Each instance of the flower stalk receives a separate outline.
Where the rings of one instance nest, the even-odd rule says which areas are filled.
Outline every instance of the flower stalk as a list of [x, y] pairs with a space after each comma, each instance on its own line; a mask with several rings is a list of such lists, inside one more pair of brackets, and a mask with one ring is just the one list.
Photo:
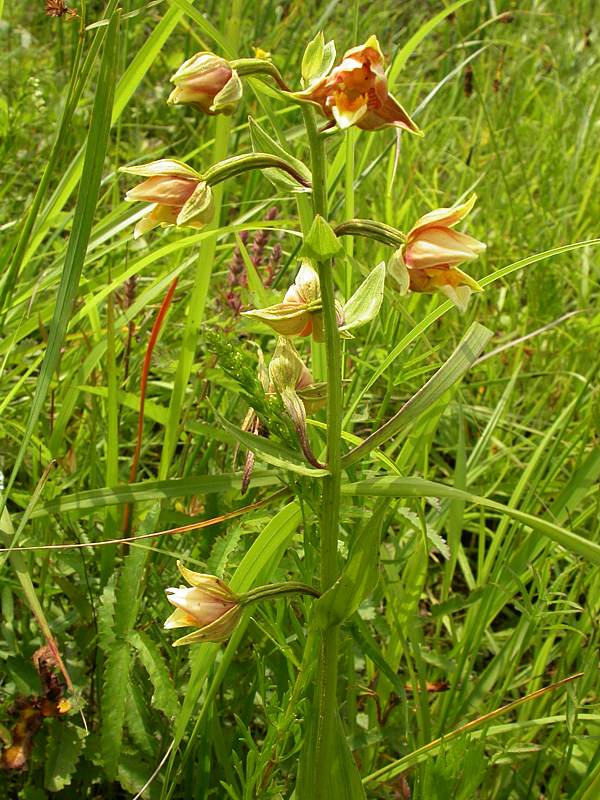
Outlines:
[[[334, 583], [338, 576], [337, 548], [340, 510], [342, 401], [341, 342], [338, 330], [331, 259], [317, 262], [321, 293], [328, 387], [327, 406], [327, 473], [322, 482], [322, 510], [320, 522], [320, 575], [321, 593], [326, 592]], [[315, 711], [317, 718], [316, 750], [312, 767], [315, 774], [326, 774], [332, 751], [334, 730], [333, 722], [338, 716], [337, 687], [338, 630], [336, 625], [323, 630], [320, 643], [315, 692]], [[313, 182], [313, 206], [315, 215], [327, 220], [327, 177], [324, 140], [318, 131], [314, 110], [309, 107], [302, 109], [310, 148]]]

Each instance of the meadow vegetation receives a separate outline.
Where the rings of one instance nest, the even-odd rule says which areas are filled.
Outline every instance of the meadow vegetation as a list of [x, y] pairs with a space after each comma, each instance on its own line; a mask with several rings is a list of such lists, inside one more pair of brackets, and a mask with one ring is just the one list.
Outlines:
[[[1, 519], [0, 724], [2, 797], [206, 799], [385, 800], [592, 800], [600, 795], [600, 715], [598, 687], [600, 525], [599, 366], [600, 336], [599, 178], [600, 12], [594, 0], [464, 0], [460, 2], [188, 0], [72, 0], [78, 15], [47, 16], [44, 3], [0, 2], [0, 463]], [[165, 227], [132, 237], [143, 208], [124, 197], [141, 179], [120, 170], [165, 158], [180, 158], [200, 173], [233, 155], [269, 150], [273, 139], [314, 180], [316, 138], [326, 120], [283, 98], [272, 81], [242, 75], [243, 96], [230, 115], [207, 115], [187, 105], [167, 105], [173, 73], [195, 52], [272, 60], [290, 88], [300, 90], [303, 53], [320, 30], [342, 53], [376, 35], [386, 60], [389, 86], [421, 131], [333, 129], [319, 136], [328, 169], [322, 198], [285, 173], [254, 169], [212, 185], [213, 218], [199, 228]], [[429, 210], [465, 202], [475, 192], [478, 199], [463, 227], [488, 249], [465, 268], [484, 290], [473, 293], [463, 314], [439, 292], [401, 294], [388, 271], [381, 308], [349, 338], [337, 338], [333, 290], [343, 304], [394, 253], [388, 244], [360, 235], [328, 238], [314, 211], [336, 228], [349, 219], [373, 219], [406, 233]], [[322, 280], [325, 342], [293, 339], [321, 394], [297, 402], [300, 382], [263, 377], [284, 346], [258, 316], [241, 313], [278, 304], [296, 277], [301, 256], [311, 256]], [[212, 640], [174, 648], [165, 589], [181, 584], [176, 564], [223, 579], [237, 598], [262, 585], [286, 585], [290, 591], [240, 608]], [[404, 409], [392, 436], [350, 452]], [[341, 348], [339, 383], [331, 380], [333, 339]], [[337, 446], [339, 484], [325, 471]], [[306, 434], [293, 412], [306, 408]]]

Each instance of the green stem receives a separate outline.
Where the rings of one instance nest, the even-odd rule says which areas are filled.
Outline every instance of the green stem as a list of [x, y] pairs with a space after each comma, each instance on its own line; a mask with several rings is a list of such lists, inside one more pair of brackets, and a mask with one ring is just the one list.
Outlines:
[[274, 169], [278, 169], [288, 174], [301, 185], [307, 188], [311, 186], [310, 181], [303, 177], [293, 166], [283, 159], [272, 154], [255, 152], [231, 157], [222, 160], [210, 167], [202, 174], [202, 178], [211, 186], [215, 185], [250, 170]]
[[365, 219], [350, 219], [345, 222], [340, 224], [334, 229], [337, 236], [359, 236], [377, 241], [396, 249], [402, 246], [406, 241], [406, 236], [400, 231], [388, 225], [373, 220]]
[[240, 604], [244, 606], [256, 602], [275, 597], [298, 594], [305, 594], [320, 598], [321, 594], [319, 590], [306, 584], [291, 581], [283, 583], [269, 584], [252, 589], [242, 595], [239, 600]]
[[[319, 276], [323, 311], [328, 389], [327, 406], [327, 462], [328, 474], [323, 480], [322, 511], [320, 525], [321, 592], [325, 592], [333, 585], [338, 576], [337, 549], [340, 508], [341, 468], [342, 389], [341, 378], [341, 350], [334, 299], [334, 284], [331, 259], [317, 264]], [[320, 642], [315, 694], [316, 712], [318, 721], [313, 767], [313, 774], [317, 777], [313, 790], [320, 793], [319, 786], [333, 759], [332, 740], [338, 714], [337, 689], [337, 657], [338, 631], [335, 625], [324, 630]], [[313, 179], [313, 195], [314, 213], [327, 219], [327, 180], [324, 141], [318, 132], [314, 110], [305, 105], [303, 112], [310, 148]]]
[[236, 70], [239, 76], [252, 76], [260, 78], [267, 77], [271, 78], [281, 90], [290, 93], [292, 91], [285, 82], [276, 66], [268, 60], [255, 58], [241, 58], [230, 61], [231, 68]]

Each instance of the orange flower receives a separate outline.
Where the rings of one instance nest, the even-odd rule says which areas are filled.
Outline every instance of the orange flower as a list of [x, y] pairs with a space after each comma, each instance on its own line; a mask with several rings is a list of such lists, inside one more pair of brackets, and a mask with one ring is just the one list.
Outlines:
[[438, 291], [446, 296], [462, 313], [466, 310], [472, 291], [481, 292], [482, 288], [474, 279], [456, 267], [430, 267], [432, 268], [414, 269], [408, 270], [409, 282], [409, 290], [418, 293], [432, 293]]
[[342, 129], [355, 125], [361, 129], [373, 131], [390, 125], [402, 128], [417, 134], [421, 134], [420, 130], [400, 104], [389, 94], [384, 68], [383, 55], [376, 37], [372, 36], [362, 45], [351, 49], [346, 52], [341, 63], [327, 75], [305, 90], [296, 94], [299, 98], [315, 102], [329, 119], [333, 119]]
[[197, 172], [182, 162], [172, 159], [162, 159], [144, 165], [122, 168], [123, 172], [142, 176], [147, 179], [127, 192], [124, 198], [128, 201], [145, 201], [152, 204], [134, 229], [134, 238], [138, 237], [160, 225], [166, 226], [173, 225], [201, 228], [213, 219], [213, 203], [211, 189]]
[[219, 642], [228, 638], [239, 621], [241, 610], [239, 599], [224, 582], [214, 576], [191, 571], [178, 561], [177, 565], [180, 572], [191, 588], [183, 587], [166, 589], [167, 598], [176, 608], [163, 625], [167, 629], [195, 626], [198, 630], [175, 641], [174, 646], [206, 641]]

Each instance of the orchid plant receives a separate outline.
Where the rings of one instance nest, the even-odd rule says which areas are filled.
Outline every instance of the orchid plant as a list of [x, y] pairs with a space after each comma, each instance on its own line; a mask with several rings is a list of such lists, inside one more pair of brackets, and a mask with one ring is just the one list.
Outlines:
[[[339, 628], [371, 591], [376, 581], [385, 497], [368, 526], [358, 532], [345, 558], [338, 547], [343, 471], [371, 450], [393, 437], [417, 406], [409, 403], [366, 439], [347, 452], [342, 451], [343, 386], [342, 373], [342, 340], [353, 338], [352, 330], [372, 322], [380, 311], [387, 285], [389, 293], [439, 292], [464, 312], [472, 292], [482, 287], [458, 267], [482, 254], [486, 245], [456, 229], [473, 209], [476, 196], [452, 206], [428, 211], [405, 233], [373, 219], [331, 220], [327, 194], [327, 140], [336, 132], [355, 127], [372, 134], [392, 128], [409, 135], [423, 135], [414, 121], [388, 88], [383, 53], [375, 36], [347, 51], [335, 67], [335, 46], [320, 34], [307, 46], [302, 63], [302, 88], [294, 92], [267, 57], [229, 61], [207, 51], [193, 55], [173, 74], [169, 104], [187, 104], [205, 114], [231, 114], [243, 100], [247, 77], [269, 82], [283, 102], [300, 107], [310, 152], [309, 164], [302, 163], [255, 122], [250, 121], [255, 152], [232, 156], [200, 172], [172, 157], [124, 169], [145, 179], [127, 192], [126, 200], [150, 204], [133, 233], [141, 238], [158, 226], [201, 228], [216, 223], [212, 186], [250, 170], [260, 170], [275, 184], [311, 200], [310, 216], [304, 218], [299, 265], [278, 303], [246, 310], [239, 324], [277, 337], [271, 363], [256, 384], [264, 399], [258, 401], [246, 390], [252, 408], [242, 431], [224, 421], [243, 446], [254, 450], [257, 456], [280, 466], [257, 435], [259, 417], [267, 430], [270, 426], [267, 397], [280, 397], [282, 413], [290, 422], [298, 453], [286, 462], [291, 470], [289, 493], [298, 493], [298, 482], [310, 482], [315, 514], [319, 521], [319, 587], [293, 582], [257, 587], [245, 595], [236, 595], [220, 578], [195, 573], [180, 564], [179, 569], [189, 587], [167, 588], [168, 601], [176, 607], [164, 627], [193, 629], [175, 645], [225, 641], [241, 622], [245, 605], [278, 596], [299, 593], [316, 597], [309, 625], [306, 664], [315, 664], [313, 702], [305, 720], [305, 733], [295, 792], [296, 800], [340, 800], [365, 796], [356, 765], [347, 746], [340, 717], [337, 678]], [[346, 299], [339, 293], [335, 270], [345, 259], [342, 238], [363, 237], [390, 247], [389, 262], [374, 265], [354, 294]], [[314, 354], [324, 347], [325, 381], [316, 381], [293, 343], [296, 338], [311, 339]], [[307, 417], [326, 405], [326, 453], [317, 457], [310, 442]], [[426, 396], [431, 403], [449, 387], [445, 374], [428, 382]], [[490, 335], [479, 325], [476, 337], [470, 339], [471, 352], [480, 352]], [[306, 690], [311, 668], [303, 666], [293, 697]]]

